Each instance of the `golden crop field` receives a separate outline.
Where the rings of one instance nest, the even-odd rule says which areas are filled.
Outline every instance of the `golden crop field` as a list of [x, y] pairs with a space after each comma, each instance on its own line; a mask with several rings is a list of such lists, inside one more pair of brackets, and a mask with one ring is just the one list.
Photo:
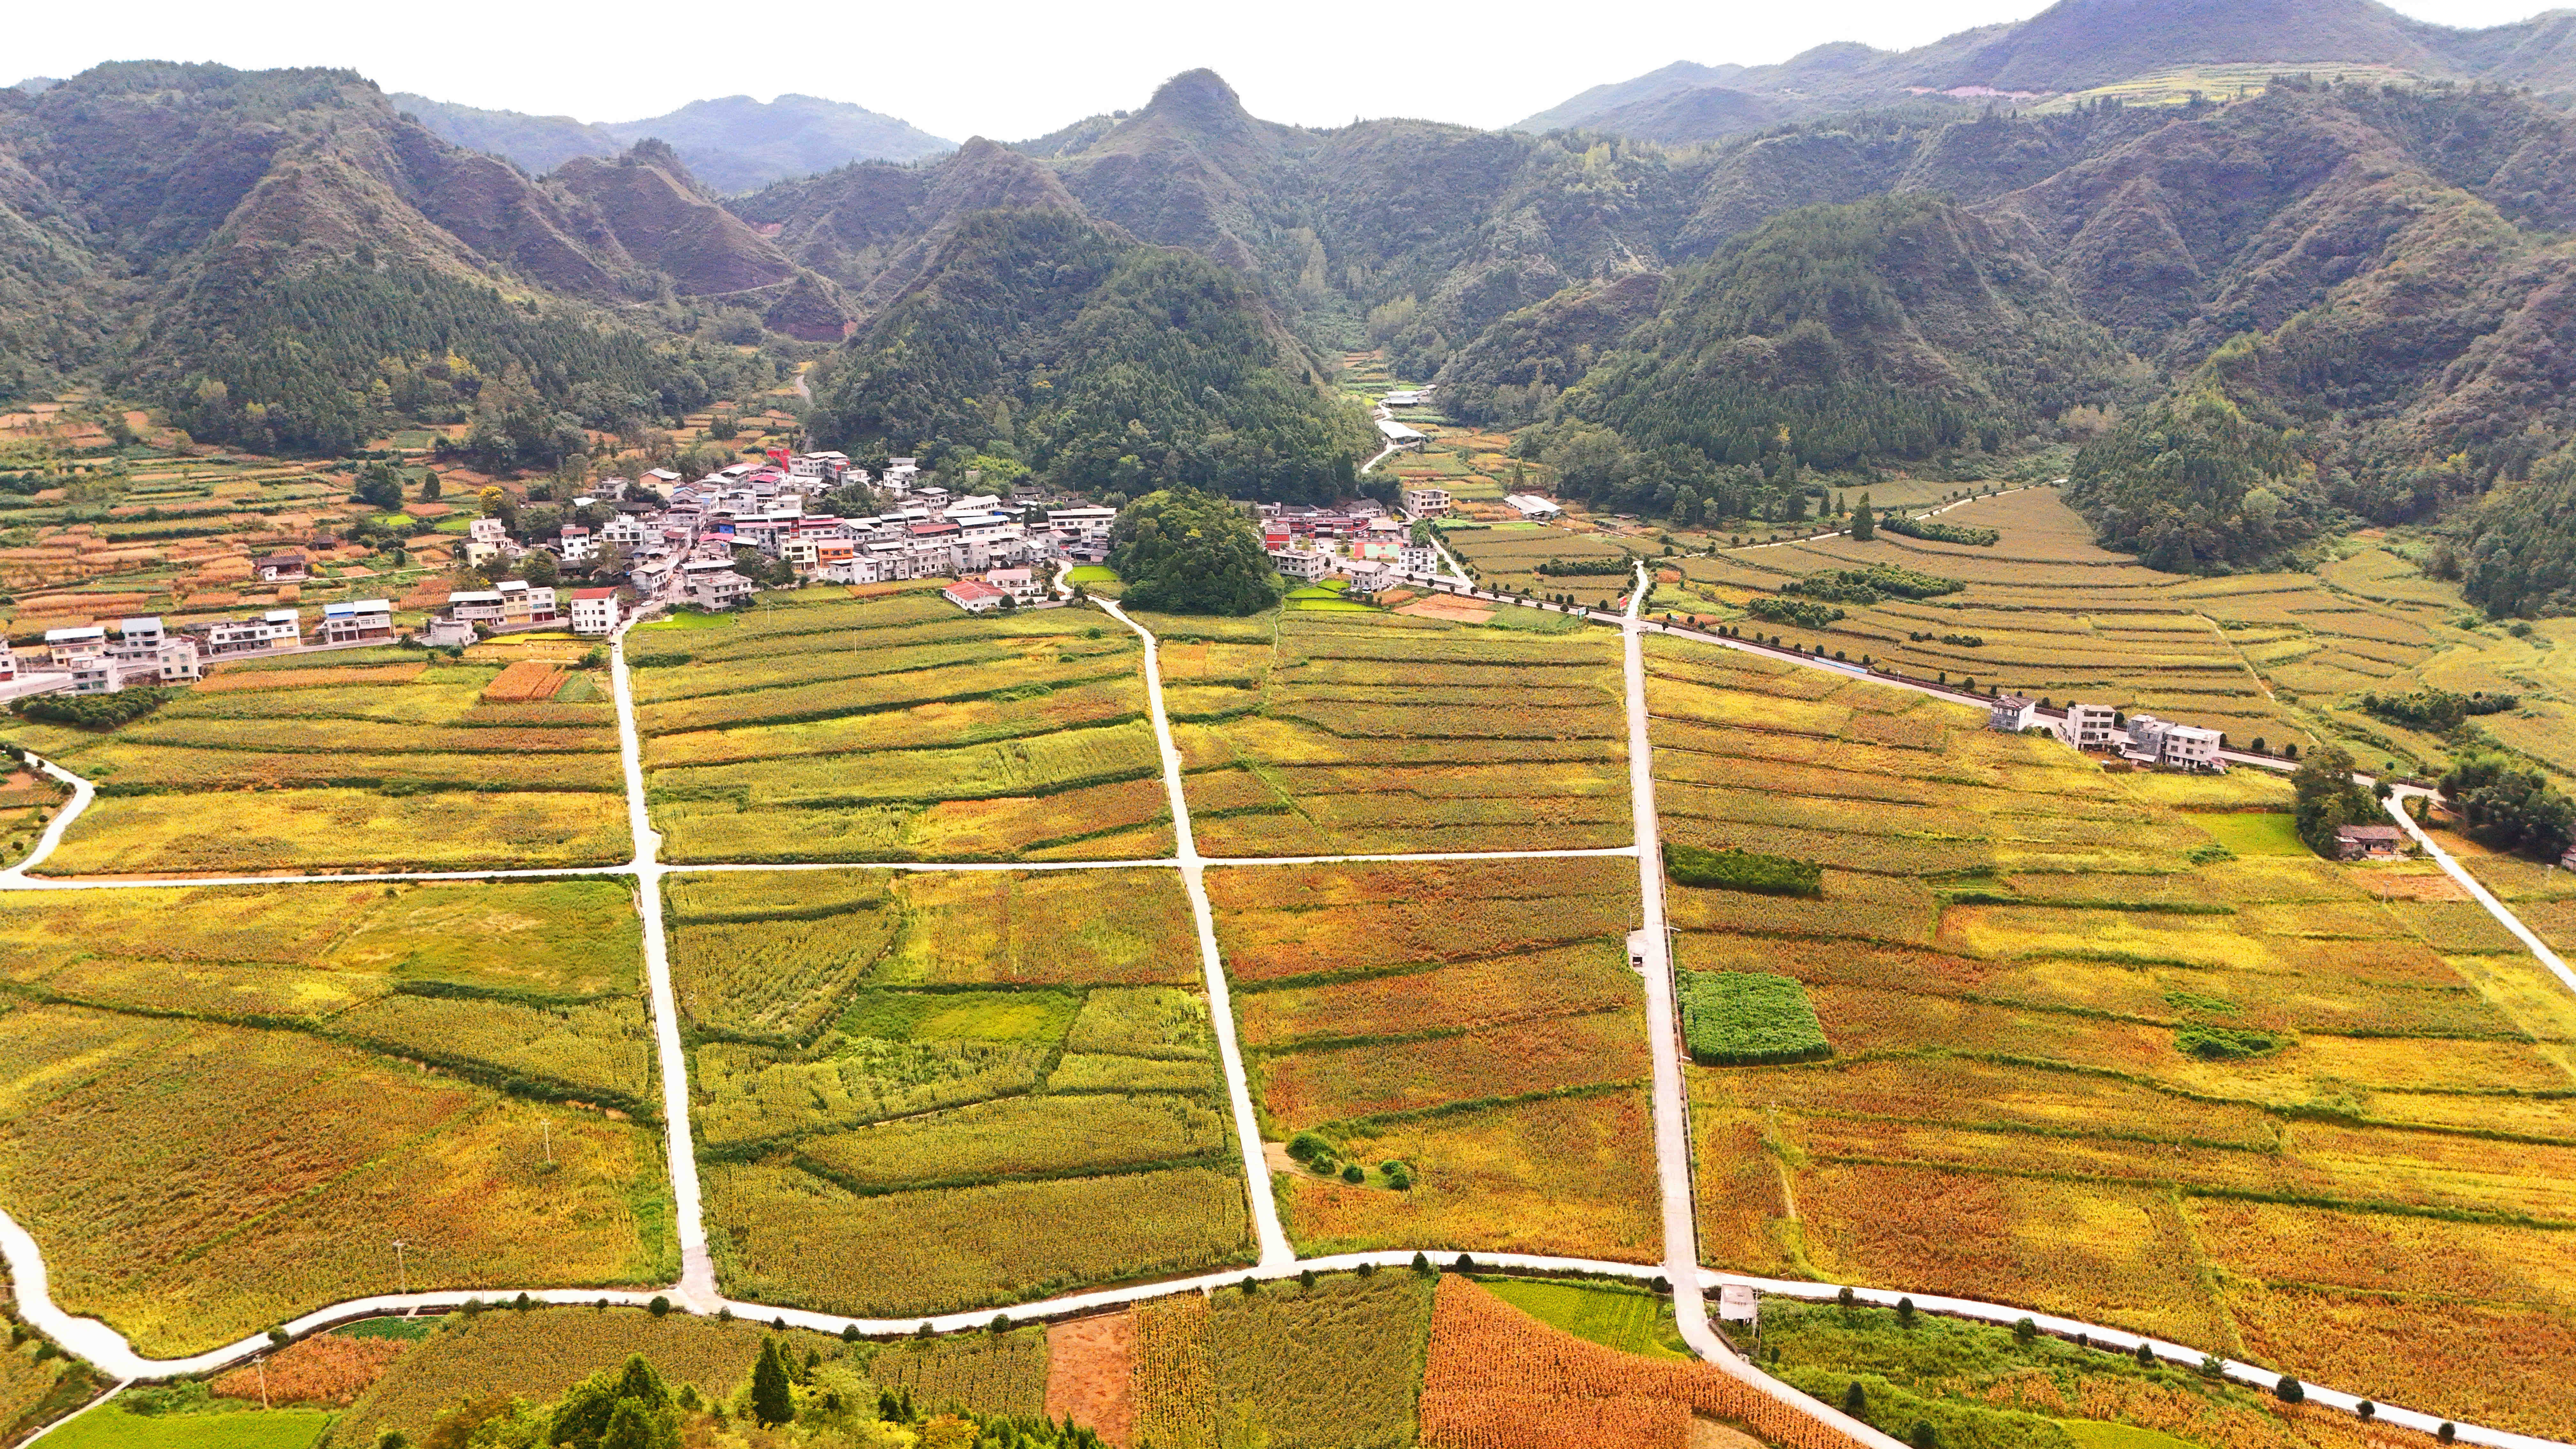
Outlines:
[[99, 784], [100, 798], [74, 825], [46, 869], [66, 874], [218, 874], [395, 867], [458, 869], [610, 863], [630, 856], [610, 706], [482, 703], [499, 669], [487, 666], [345, 663], [378, 650], [250, 660], [228, 666], [140, 719], [101, 733], [9, 721], [8, 742], [39, 751]]
[[1133, 1377], [1138, 1442], [1180, 1444], [1207, 1442], [1209, 1426], [1229, 1427], [1285, 1449], [1396, 1449], [1417, 1442], [1416, 1400], [1421, 1388], [1432, 1282], [1410, 1271], [1320, 1276], [1311, 1287], [1289, 1282], [1156, 1301], [1137, 1308], [1137, 1354]]
[[[2563, 1355], [2576, 1314], [2576, 1131], [2566, 1042], [2576, 1039], [2576, 1000], [2424, 863], [2328, 864], [2286, 833], [2287, 781], [2242, 768], [2224, 777], [2108, 773], [2053, 741], [1991, 734], [1972, 710], [1731, 653], [1648, 642], [1649, 686], [1666, 841], [1769, 851], [1824, 863], [1821, 895], [1806, 900], [1673, 885], [1680, 965], [1792, 977], [1806, 987], [1835, 1056], [1801, 1065], [1690, 1069], [1703, 1252], [1720, 1267], [1985, 1298], [2148, 1331], [2386, 1399], [2553, 1436], [2576, 1430], [2576, 1401], [2541, 1364]], [[2497, 1351], [2417, 1352], [2432, 1320], [2446, 1345], [2491, 1339]], [[2537, 893], [2539, 873], [2498, 865], [2497, 879]]]
[[1182, 735], [1194, 830], [1201, 850], [1217, 856], [1617, 845], [1628, 836], [1617, 639], [1605, 631], [1556, 635], [1387, 614], [1280, 614], [1267, 650], [1252, 642], [1214, 641], [1165, 658], [1165, 681], [1175, 713], [1194, 722]]
[[1134, 635], [1096, 613], [1055, 610], [966, 619], [931, 590], [916, 588], [863, 599], [812, 591], [776, 597], [744, 617], [642, 631], [631, 653], [653, 806], [674, 862], [940, 859], [1161, 858], [1173, 845]]

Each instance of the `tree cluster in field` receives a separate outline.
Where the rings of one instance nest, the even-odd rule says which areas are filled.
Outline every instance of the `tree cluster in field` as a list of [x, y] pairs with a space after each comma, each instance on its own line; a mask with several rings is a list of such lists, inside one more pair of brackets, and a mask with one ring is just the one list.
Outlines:
[[1634, 571], [1634, 562], [1627, 555], [1616, 557], [1580, 557], [1570, 560], [1552, 556], [1533, 571], [1539, 575], [1578, 577], [1626, 575]]
[[[1987, 527], [1952, 524], [1934, 520], [1916, 519], [1897, 514], [1876, 520], [1876, 527], [1904, 537], [1970, 546], [1991, 547], [2001, 540], [2001, 531]], [[1866, 539], [1871, 536], [1856, 519], [1852, 535], [1856, 538]]]
[[1182, 485], [1242, 497], [1322, 503], [1364, 491], [1354, 469], [1377, 441], [1357, 406], [1324, 388], [1300, 346], [1277, 326], [1247, 282], [1214, 263], [1186, 252], [1138, 245], [1065, 212], [981, 212], [945, 240], [924, 281], [890, 307], [831, 364], [810, 422], [819, 439], [845, 451], [898, 451], [936, 461], [956, 452], [1011, 457], [1055, 486], [1096, 496], [1129, 496]]
[[[1342, 1161], [1342, 1148], [1330, 1139], [1312, 1131], [1301, 1131], [1293, 1136], [1286, 1147], [1287, 1155], [1310, 1171], [1325, 1176], [1336, 1176], [1353, 1186], [1366, 1182], [1367, 1169], [1359, 1161]], [[1380, 1162], [1379, 1169], [1387, 1186], [1395, 1191], [1409, 1191], [1414, 1184], [1411, 1165], [1399, 1160], [1390, 1159]]]
[[1747, 614], [1758, 620], [1814, 629], [1825, 628], [1847, 616], [1845, 610], [1827, 604], [1762, 595], [1752, 598], [1746, 605]]
[[2310, 752], [2292, 776], [2297, 834], [2316, 854], [2333, 859], [2337, 853], [2337, 832], [2342, 826], [2385, 823], [2386, 818], [2373, 794], [2353, 780], [2354, 760], [2341, 746], [2323, 745]]
[[1708, 1065], [1753, 1065], [1818, 1060], [1832, 1055], [1833, 1049], [1801, 984], [1791, 977], [1761, 973], [1684, 971], [1674, 972], [1686, 1044], [1693, 1060]]
[[1126, 583], [1122, 603], [1140, 609], [1179, 614], [1249, 615], [1277, 603], [1276, 575], [1256, 524], [1224, 498], [1186, 488], [1155, 491], [1125, 506], [1112, 526], [1109, 565]]
[[2576, 841], [2576, 802], [2556, 787], [2542, 771], [2496, 754], [2478, 754], [2457, 760], [2438, 782], [2443, 795], [2475, 831], [2506, 847], [2525, 851], [2553, 862]]
[[[910, 1390], [881, 1388], [863, 1376], [863, 1356], [825, 1358], [811, 1347], [800, 1357], [780, 1338], [766, 1337], [748, 1380], [726, 1398], [710, 1399], [688, 1384], [674, 1392], [645, 1356], [635, 1355], [578, 1383], [551, 1404], [537, 1404], [500, 1392], [460, 1402], [437, 1416], [420, 1449], [681, 1449], [685, 1445], [733, 1441], [729, 1428], [792, 1431], [795, 1444], [818, 1449], [1103, 1449], [1098, 1435], [1071, 1423], [940, 1411], [916, 1405]], [[404, 1435], [390, 1428], [378, 1436], [375, 1449], [413, 1449]]]
[[1673, 842], [1664, 846], [1666, 873], [1679, 885], [1815, 898], [1822, 895], [1822, 867], [1813, 862], [1732, 847], [1714, 849]]
[[2462, 694], [2432, 686], [2404, 694], [2363, 693], [2360, 703], [2365, 712], [2388, 722], [2436, 734], [2446, 734], [2460, 727], [2469, 718], [2511, 711], [2520, 706], [2520, 696], [2511, 693], [2478, 691]]
[[1871, 606], [1891, 597], [1920, 600], [1965, 590], [1965, 582], [1936, 576], [1890, 564], [1877, 564], [1865, 568], [1815, 571], [1784, 586], [1782, 592], [1828, 602]]
[[106, 730], [136, 720], [154, 711], [178, 692], [172, 688], [152, 686], [130, 688], [103, 694], [79, 695], [38, 695], [21, 699], [11, 707], [22, 717], [43, 722], [66, 724], [89, 729]]

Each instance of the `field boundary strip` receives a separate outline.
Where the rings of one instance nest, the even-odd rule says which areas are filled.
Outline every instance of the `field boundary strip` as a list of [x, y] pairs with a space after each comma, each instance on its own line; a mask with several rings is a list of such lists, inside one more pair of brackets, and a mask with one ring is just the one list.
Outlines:
[[[995, 1316], [1026, 1323], [1299, 1272], [1406, 1266], [1419, 1254], [1400, 1249], [1298, 1258], [1280, 1230], [1251, 1118], [1249, 1092], [1225, 999], [1225, 976], [1202, 878], [1205, 867], [1637, 856], [1650, 928], [1660, 919], [1660, 853], [1643, 847], [1656, 825], [1641, 643], [1646, 629], [1677, 633], [1642, 616], [1648, 580], [1642, 564], [1623, 614], [1576, 609], [1588, 621], [1618, 624], [1623, 635], [1633, 808], [1640, 835], [1626, 848], [1263, 857], [1201, 857], [1190, 832], [1181, 760], [1164, 706], [1154, 634], [1105, 600], [1099, 606], [1142, 637], [1150, 708], [1174, 816], [1176, 855], [1167, 859], [1099, 862], [837, 862], [663, 865], [649, 814], [622, 628], [613, 640], [611, 661], [634, 858], [624, 865], [454, 872], [375, 872], [218, 878], [104, 879], [31, 876], [96, 796], [92, 782], [35, 755], [28, 761], [75, 792], [26, 859], [0, 874], [0, 891], [589, 876], [633, 876], [641, 893], [646, 967], [668, 1123], [666, 1140], [684, 1266], [674, 1306], [702, 1315], [726, 1313], [836, 1333], [852, 1328], [871, 1337], [987, 1327]], [[1247, 1173], [1246, 1192], [1263, 1235], [1263, 1258], [1252, 1268], [1093, 1290], [999, 1308], [893, 1319], [863, 1319], [726, 1299], [718, 1293], [705, 1235], [688, 1107], [687, 1065], [680, 1044], [659, 895], [666, 874], [736, 870], [1012, 870], [1177, 868], [1188, 886]], [[1897, 1441], [1770, 1378], [1729, 1351], [1707, 1325], [1703, 1295], [1727, 1284], [1807, 1299], [1835, 1297], [1844, 1285], [1745, 1277], [1698, 1265], [1687, 1142], [1664, 1128], [1665, 1113], [1686, 1114], [1672, 1023], [1653, 1024], [1659, 1169], [1675, 1150], [1682, 1159], [1678, 1218], [1668, 1180], [1663, 1209], [1667, 1259], [1660, 1265], [1508, 1253], [1482, 1254], [1476, 1264], [1533, 1273], [1668, 1279], [1685, 1337], [1701, 1355], [1800, 1412], [1872, 1449], [1890, 1449]], [[12, 1217], [0, 1211], [0, 1257], [10, 1270], [23, 1316], [66, 1348], [126, 1383], [199, 1374], [253, 1357], [273, 1346], [265, 1333], [186, 1358], [149, 1361], [104, 1321], [73, 1317], [53, 1302], [40, 1246]], [[1917, 1308], [1998, 1323], [2030, 1318], [2044, 1329], [2199, 1368], [2206, 1356], [2199, 1350], [2121, 1330], [1983, 1301], [1916, 1295]], [[281, 1325], [292, 1338], [361, 1318], [508, 1300], [513, 1289], [378, 1295], [326, 1306]], [[592, 1289], [526, 1289], [530, 1301], [554, 1305], [647, 1306], [660, 1292]], [[2456, 1423], [2457, 1438], [2497, 1449], [2569, 1449], [2555, 1441]], [[2379, 1420], [2430, 1433], [2446, 1421], [2418, 1411], [2380, 1405]], [[2226, 1360], [2224, 1374], [2248, 1385], [2271, 1388], [2278, 1376], [2255, 1365]], [[2316, 1401], [2351, 1412], [2363, 1400], [2326, 1386], [2305, 1385]], [[1647, 960], [1664, 962], [1669, 1013], [1669, 950], [1660, 932], [1647, 930]], [[1681, 630], [1678, 636], [1779, 658], [1773, 651]], [[1853, 666], [1800, 659], [1839, 678], [1876, 678]], [[1877, 681], [1960, 702], [1966, 697], [1902, 679]], [[1852, 1287], [1856, 1297], [1893, 1304], [1903, 1290]], [[2520, 927], [2502, 905], [2472, 883], [2470, 888], [2504, 924]], [[2534, 947], [2574, 990], [2576, 979], [2545, 947]], [[1451, 589], [1504, 604], [1536, 604], [1469, 588]], [[1675, 1053], [1668, 1086], [1662, 1056]], [[2466, 874], [2435, 850], [2454, 877]]]

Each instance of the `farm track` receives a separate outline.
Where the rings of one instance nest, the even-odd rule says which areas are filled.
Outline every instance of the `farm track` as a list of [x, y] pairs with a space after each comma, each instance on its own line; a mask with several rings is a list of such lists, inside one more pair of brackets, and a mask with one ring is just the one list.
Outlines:
[[[1623, 613], [1578, 612], [1621, 629], [1635, 842], [1628, 847], [1500, 852], [1252, 857], [1200, 857], [1191, 830], [1179, 754], [1164, 706], [1155, 636], [1108, 600], [1093, 601], [1143, 639], [1149, 698], [1175, 828], [1176, 854], [1168, 859], [1094, 862], [871, 862], [663, 865], [646, 805], [640, 743], [621, 628], [610, 658], [634, 857], [625, 864], [552, 869], [110, 880], [32, 877], [95, 795], [91, 783], [43, 759], [32, 763], [74, 791], [25, 861], [0, 873], [0, 891], [632, 875], [637, 882], [683, 1272], [669, 1289], [526, 1289], [535, 1303], [644, 1305], [665, 1294], [684, 1310], [876, 1336], [973, 1330], [991, 1323], [995, 1309], [896, 1319], [859, 1319], [722, 1298], [707, 1243], [690, 1125], [688, 1080], [668, 962], [659, 890], [666, 874], [759, 870], [1180, 870], [1191, 899], [1261, 1259], [1251, 1268], [1081, 1292], [997, 1310], [1016, 1323], [1075, 1316], [1152, 1298], [1316, 1271], [1408, 1265], [1417, 1255], [1402, 1249], [1299, 1259], [1277, 1221], [1203, 880], [1205, 869], [1347, 863], [1626, 856], [1639, 858], [1644, 927], [1631, 938], [1647, 997], [1664, 1257], [1660, 1265], [1520, 1254], [1480, 1254], [1478, 1264], [1513, 1270], [1669, 1281], [1682, 1334], [1695, 1352], [1764, 1392], [1871, 1449], [1904, 1449], [1896, 1440], [1774, 1380], [1729, 1350], [1706, 1321], [1705, 1294], [1731, 1284], [1808, 1300], [1833, 1298], [1843, 1286], [1729, 1274], [1698, 1266], [1688, 1123], [1662, 888], [1641, 642], [1649, 630], [1964, 703], [1984, 703], [1952, 691], [1662, 624], [1642, 615], [1651, 579], [1643, 562]], [[72, 1316], [53, 1302], [40, 1246], [8, 1215], [0, 1212], [0, 1255], [13, 1277], [20, 1315], [57, 1342], [124, 1384], [194, 1375], [243, 1361], [272, 1347], [264, 1334], [182, 1359], [147, 1360], [105, 1322]], [[2030, 1318], [2044, 1331], [2200, 1368], [2204, 1351], [2108, 1327], [1978, 1300], [1913, 1294], [1917, 1308], [2000, 1324]], [[294, 1338], [362, 1318], [505, 1301], [519, 1294], [507, 1288], [383, 1295], [323, 1307], [281, 1325]], [[2392, 815], [2466, 888], [2574, 990], [2576, 975], [2390, 802]], [[2497, 1449], [2569, 1449], [2555, 1441], [2460, 1423], [2457, 1438]], [[2445, 1421], [2418, 1411], [2378, 1405], [2380, 1421], [2431, 1433]], [[2226, 1376], [2255, 1388], [2273, 1388], [2276, 1371], [2227, 1360]], [[2359, 1396], [2306, 1384], [2311, 1401], [2352, 1412]], [[1854, 1287], [1861, 1301], [1893, 1305], [1903, 1291]], [[1460, 585], [1443, 587], [1504, 605], [1533, 605]], [[2285, 762], [2230, 753], [2230, 761], [2286, 770]]]

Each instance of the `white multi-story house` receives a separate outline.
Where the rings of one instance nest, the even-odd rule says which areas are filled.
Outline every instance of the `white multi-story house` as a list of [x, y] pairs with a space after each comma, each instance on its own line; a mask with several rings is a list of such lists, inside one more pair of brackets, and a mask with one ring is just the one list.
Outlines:
[[294, 609], [276, 609], [250, 620], [217, 620], [193, 627], [202, 635], [205, 652], [216, 656], [261, 651], [281, 646], [299, 645], [302, 641], [299, 615]]
[[1331, 561], [1329, 554], [1313, 551], [1292, 549], [1288, 550], [1271, 550], [1269, 554], [1278, 572], [1282, 575], [1308, 583], [1316, 582], [1323, 578]]
[[2224, 771], [2225, 766], [2219, 755], [2223, 736], [2220, 732], [2198, 727], [2176, 725], [2142, 713], [2129, 718], [2127, 743], [2120, 749], [2123, 756], [2137, 762], [2203, 771]]
[[632, 547], [645, 541], [647, 534], [645, 523], [634, 517], [622, 514], [604, 522], [596, 534], [600, 544], [614, 544]]
[[2068, 743], [2080, 749], [2116, 749], [2119, 727], [2116, 722], [2119, 711], [2108, 705], [2088, 705], [2069, 700], [2066, 711], [2064, 732]]
[[565, 562], [581, 562], [596, 557], [597, 543], [590, 528], [578, 525], [565, 525], [560, 532], [560, 553]]
[[327, 644], [392, 639], [394, 635], [391, 602], [384, 599], [368, 599], [325, 604], [321, 624], [317, 633], [317, 642]]
[[604, 636], [614, 632], [618, 615], [617, 591], [613, 588], [574, 589], [569, 596], [572, 631], [577, 635]]
[[756, 588], [750, 579], [727, 568], [692, 572], [687, 576], [687, 586], [692, 602], [699, 608], [712, 611], [728, 608], [750, 597]]
[[1455, 502], [1449, 490], [1435, 488], [1407, 488], [1401, 494], [1404, 511], [1410, 516], [1417, 519], [1444, 516], [1451, 512]]
[[983, 582], [1010, 595], [1023, 604], [1042, 601], [1047, 595], [1047, 583], [1037, 577], [1032, 569], [1024, 567], [990, 569], [982, 575]]
[[1989, 728], [2006, 733], [2018, 733], [2037, 721], [2037, 705], [2035, 700], [2016, 694], [2003, 694], [1994, 698], [1990, 705]]

